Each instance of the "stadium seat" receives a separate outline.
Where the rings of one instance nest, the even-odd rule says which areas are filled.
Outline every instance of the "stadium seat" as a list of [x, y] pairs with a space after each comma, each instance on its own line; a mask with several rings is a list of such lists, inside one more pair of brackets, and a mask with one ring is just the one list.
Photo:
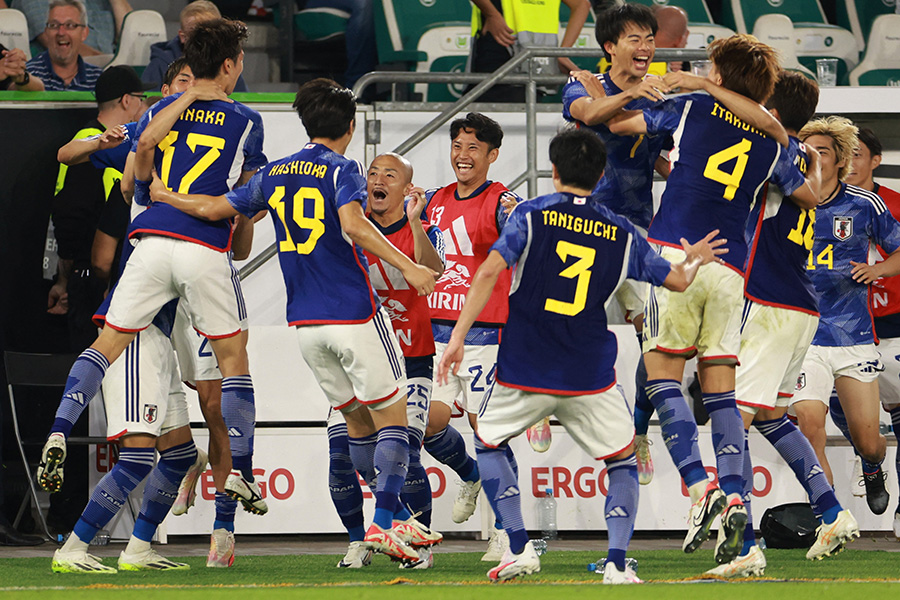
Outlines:
[[900, 86], [900, 35], [900, 14], [884, 14], [876, 18], [867, 41], [867, 47], [863, 61], [850, 74], [850, 85], [879, 85]]
[[759, 18], [753, 31], [753, 35], [763, 42], [775, 48], [779, 52], [782, 66], [785, 70], [797, 71], [815, 80], [815, 74], [799, 62], [796, 52], [796, 37], [791, 20], [786, 15], [770, 14]]
[[837, 0], [837, 24], [842, 27], [851, 31], [856, 39], [859, 52], [864, 51], [875, 20], [879, 16], [885, 14], [891, 14], [895, 12], [894, 0], [883, 1], [871, 0]]
[[107, 66], [128, 65], [133, 66], [140, 75], [150, 60], [150, 46], [155, 43], [168, 41], [164, 19], [160, 13], [152, 10], [137, 10], [128, 13], [123, 22], [118, 49], [115, 55]]
[[344, 11], [332, 8], [321, 7], [304, 9], [297, 12], [294, 16], [294, 25], [298, 40], [311, 42], [322, 41], [344, 35], [350, 14]]
[[[423, 33], [417, 44], [416, 49], [424, 58], [416, 63], [416, 72], [465, 72], [471, 44], [471, 26], [467, 24], [441, 26], [429, 29]], [[415, 84], [415, 92], [423, 95], [423, 100], [430, 102], [454, 102], [462, 96], [468, 84]]]
[[423, 35], [431, 29], [449, 26], [454, 27], [467, 26], [471, 32], [471, 6], [469, 2], [448, 1], [430, 2], [412, 2], [401, 0], [384, 0], [375, 4], [376, 41], [380, 63], [404, 62], [412, 69], [412, 63], [428, 60], [428, 56], [418, 49]]
[[734, 34], [733, 30], [713, 22], [711, 15], [705, 0], [672, 0], [662, 3], [651, 0], [629, 0], [630, 2], [652, 6], [666, 5], [679, 7], [685, 10], [688, 16], [689, 35], [686, 48], [695, 49], [705, 48], [715, 39], [730, 37]]
[[15, 9], [0, 9], [0, 42], [8, 49], [13, 49], [18, 48], [24, 51], [26, 58], [30, 60], [32, 56], [29, 40], [27, 21], [23, 13]]

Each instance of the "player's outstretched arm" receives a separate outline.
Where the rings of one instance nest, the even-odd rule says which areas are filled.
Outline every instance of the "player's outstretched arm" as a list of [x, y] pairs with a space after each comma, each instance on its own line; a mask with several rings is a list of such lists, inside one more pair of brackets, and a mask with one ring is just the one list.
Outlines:
[[727, 253], [729, 249], [721, 247], [728, 241], [724, 238], [714, 239], [720, 230], [714, 230], [708, 234], [701, 240], [692, 245], [682, 237], [681, 244], [687, 256], [683, 262], [672, 265], [671, 270], [662, 285], [672, 291], [681, 292], [685, 291], [693, 281], [700, 267], [711, 262], [724, 262], [718, 257]]
[[423, 188], [414, 187], [409, 195], [411, 199], [406, 207], [407, 217], [413, 234], [414, 246], [414, 254], [416, 262], [431, 269], [440, 277], [443, 273], [445, 266], [443, 259], [428, 237], [421, 219], [421, 215], [427, 203], [427, 199]]
[[451, 372], [456, 375], [463, 357], [463, 349], [465, 337], [478, 316], [486, 305], [500, 275], [507, 267], [507, 263], [498, 251], [492, 250], [486, 259], [475, 273], [462, 310], [456, 324], [453, 329], [450, 340], [440, 360], [438, 367], [438, 381], [440, 385], [447, 381], [447, 375]]
[[575, 71], [570, 74], [584, 86], [590, 97], [583, 97], [573, 101], [569, 109], [571, 115], [579, 121], [591, 126], [605, 123], [620, 114], [625, 106], [631, 101], [642, 97], [655, 101], [664, 100], [663, 93], [668, 92], [669, 88], [662, 79], [654, 76], [649, 76], [637, 85], [612, 96], [606, 96], [602, 86], [593, 73], [586, 71]]
[[92, 154], [100, 150], [115, 148], [125, 140], [125, 127], [121, 125], [107, 130], [98, 136], [80, 139], [73, 139], [58, 150], [57, 161], [70, 166], [87, 162]]
[[214, 196], [195, 194], [182, 194], [169, 190], [153, 171], [150, 189], [151, 201], [156, 202], [163, 202], [171, 205], [185, 213], [198, 218], [210, 221], [218, 221], [238, 215], [238, 211], [234, 208], [224, 195]]
[[428, 295], [435, 289], [436, 273], [428, 267], [415, 263], [407, 256], [401, 252], [382, 235], [366, 217], [359, 202], [351, 201], [340, 207], [338, 211], [342, 229], [353, 242], [400, 270], [407, 282], [415, 288], [419, 295]]
[[806, 175], [806, 179], [803, 185], [791, 194], [790, 199], [799, 207], [806, 210], [815, 209], [820, 200], [821, 184], [821, 169], [818, 151], [814, 148], [806, 146], [806, 150], [808, 158], [808, 163]]
[[611, 118], [607, 122], [607, 126], [611, 132], [617, 135], [635, 135], [646, 134], [647, 130], [646, 125], [642, 111], [619, 111], [617, 115]]

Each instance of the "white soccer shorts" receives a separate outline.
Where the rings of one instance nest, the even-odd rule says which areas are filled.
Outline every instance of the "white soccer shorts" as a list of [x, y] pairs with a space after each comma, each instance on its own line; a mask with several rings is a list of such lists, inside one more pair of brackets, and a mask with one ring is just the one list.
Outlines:
[[535, 423], [547, 416], [554, 415], [566, 429], [579, 446], [595, 459], [602, 460], [619, 454], [631, 444], [634, 438], [634, 426], [632, 412], [619, 386], [614, 385], [600, 393], [575, 396], [567, 396], [528, 392], [496, 383], [484, 398], [477, 417], [478, 423], [477, 435], [488, 447], [495, 447], [507, 440], [522, 433]]
[[[431, 402], [440, 402], [450, 407], [455, 416], [461, 416], [466, 412], [475, 412], [480, 405], [485, 394], [493, 384], [495, 379], [498, 344], [476, 346], [464, 345], [464, 357], [459, 367], [457, 376], [449, 372], [447, 384], [433, 386]], [[436, 350], [434, 366], [434, 372], [437, 373], [440, 360], [447, 346], [445, 343], [435, 342]]]
[[182, 297], [187, 299], [194, 327], [206, 337], [215, 339], [233, 336], [240, 332], [239, 306], [243, 303], [239, 282], [235, 279], [228, 254], [216, 251], [196, 243], [162, 236], [145, 236], [138, 241], [118, 284], [106, 318], [106, 324], [119, 331], [134, 332], [145, 329], [161, 307], [174, 298]]
[[[408, 378], [407, 385], [407, 416], [408, 428], [418, 432], [420, 438], [424, 439], [425, 430], [427, 426], [428, 412], [431, 382], [429, 378]], [[345, 422], [341, 411], [331, 408], [328, 413], [327, 422], [327, 427]]]
[[[728, 266], [711, 263], [700, 267], [692, 285], [683, 293], [670, 291], [663, 287], [651, 287], [645, 310], [643, 337], [643, 353], [653, 350], [680, 355], [689, 358], [697, 355], [699, 360], [727, 364], [736, 364], [740, 345], [740, 326], [743, 301], [743, 277]], [[682, 262], [686, 256], [683, 250], [662, 246], [659, 254], [673, 264]]]
[[156, 327], [151, 326], [139, 333], [118, 359], [111, 364], [102, 382], [102, 389], [107, 421], [107, 437], [111, 440], [130, 434], [142, 433], [159, 436], [178, 428], [189, 425], [188, 408], [172, 346], [168, 338]]
[[387, 407], [405, 397], [405, 371], [402, 352], [389, 320], [380, 305], [374, 318], [364, 323], [356, 324], [330, 324], [301, 326], [296, 328], [301, 352], [332, 407], [345, 412], [352, 412], [360, 403], [376, 410]]
[[203, 336], [193, 328], [187, 303], [184, 299], [180, 299], [178, 305], [171, 338], [177, 357], [183, 381], [193, 384], [197, 381], [217, 380], [222, 378], [215, 355], [208, 339]]
[[627, 322], [631, 323], [633, 319], [642, 314], [649, 294], [650, 287], [649, 283], [629, 279], [625, 279], [614, 295], [615, 299], [620, 305], [623, 313]]
[[866, 344], [843, 347], [832, 347], [812, 345], [809, 349], [805, 358], [798, 378], [794, 395], [790, 402], [791, 406], [800, 401], [809, 400], [819, 401], [828, 406], [835, 379], [839, 377], [849, 377], [865, 383], [876, 381], [883, 368], [878, 350], [874, 344]]
[[883, 406], [887, 411], [900, 404], [900, 338], [886, 338], [880, 340], [877, 348], [880, 353], [884, 368], [878, 379], [879, 383], [880, 397]]
[[798, 311], [746, 301], [739, 357], [740, 366], [736, 368], [736, 400], [742, 411], [755, 414], [761, 409], [771, 409], [777, 406], [787, 407], [794, 392], [804, 359], [817, 329], [819, 317]]

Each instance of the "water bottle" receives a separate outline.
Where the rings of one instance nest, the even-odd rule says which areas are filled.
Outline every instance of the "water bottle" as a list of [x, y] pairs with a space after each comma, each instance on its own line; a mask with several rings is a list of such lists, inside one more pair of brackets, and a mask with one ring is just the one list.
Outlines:
[[552, 488], [546, 488], [544, 497], [540, 499], [538, 504], [539, 524], [542, 534], [543, 540], [554, 540], [558, 538], [557, 527], [557, 503], [554, 497]]

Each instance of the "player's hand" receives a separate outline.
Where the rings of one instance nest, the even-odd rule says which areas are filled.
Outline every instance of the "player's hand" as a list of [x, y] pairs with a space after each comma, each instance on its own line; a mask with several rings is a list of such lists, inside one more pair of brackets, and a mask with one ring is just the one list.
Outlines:
[[430, 294], [434, 289], [438, 274], [431, 269], [427, 267], [411, 262], [403, 274], [407, 282], [417, 290], [419, 296], [424, 296]]
[[65, 315], [68, 311], [68, 297], [66, 289], [66, 286], [57, 282], [51, 288], [48, 295], [48, 313], [56, 315]]
[[211, 80], [202, 80], [193, 85], [188, 91], [194, 100], [199, 101], [210, 101], [219, 100], [231, 103], [233, 102], [219, 85]]
[[485, 16], [483, 27], [481, 33], [490, 33], [501, 46], [508, 47], [513, 45], [516, 39], [514, 30], [509, 27], [502, 15], [498, 12], [493, 15]]
[[604, 98], [606, 95], [605, 91], [599, 79], [592, 73], [586, 70], [576, 70], [571, 72], [570, 71], [570, 76], [575, 78], [580, 83], [581, 83], [592, 99]]
[[654, 75], [648, 75], [637, 85], [632, 87], [628, 91], [634, 99], [645, 98], [654, 101], [661, 101], [665, 100], [664, 94], [671, 91], [671, 87], [667, 84], [665, 80]]
[[126, 130], [123, 125], [119, 125], [103, 132], [98, 139], [99, 147], [102, 150], [114, 148], [120, 145], [126, 139]]
[[724, 263], [722, 259], [718, 257], [729, 252], [728, 248], [721, 247], [728, 242], [726, 238], [712, 239], [719, 234], [719, 229], [709, 232], [703, 239], [692, 245], [684, 237], [680, 240], [688, 260], [699, 259], [702, 266], [711, 262]]
[[410, 222], [416, 221], [420, 221], [422, 213], [427, 203], [426, 195], [424, 189], [420, 187], [414, 187], [410, 192], [409, 197], [410, 199], [406, 206], [406, 213]]
[[509, 215], [518, 204], [518, 199], [514, 194], [510, 193], [504, 193], [500, 199], [500, 203], [502, 206], [506, 215]]
[[442, 355], [438, 366], [437, 381], [439, 385], [446, 385], [449, 374], [457, 375], [459, 368], [464, 356], [464, 347], [463, 342], [452, 336]]
[[668, 72], [662, 79], [670, 89], [679, 89], [682, 91], [695, 91], [704, 89], [710, 82], [707, 78], [696, 75], [684, 70]]
[[152, 172], [152, 180], [150, 186], [150, 194], [152, 202], [161, 202], [166, 203], [166, 193], [169, 191], [158, 176], [154, 169]]
[[865, 263], [859, 263], [851, 260], [850, 263], [853, 267], [851, 271], [852, 278], [855, 282], [867, 285], [882, 277], [881, 272], [881, 263], [877, 263], [873, 265], [869, 265]]

